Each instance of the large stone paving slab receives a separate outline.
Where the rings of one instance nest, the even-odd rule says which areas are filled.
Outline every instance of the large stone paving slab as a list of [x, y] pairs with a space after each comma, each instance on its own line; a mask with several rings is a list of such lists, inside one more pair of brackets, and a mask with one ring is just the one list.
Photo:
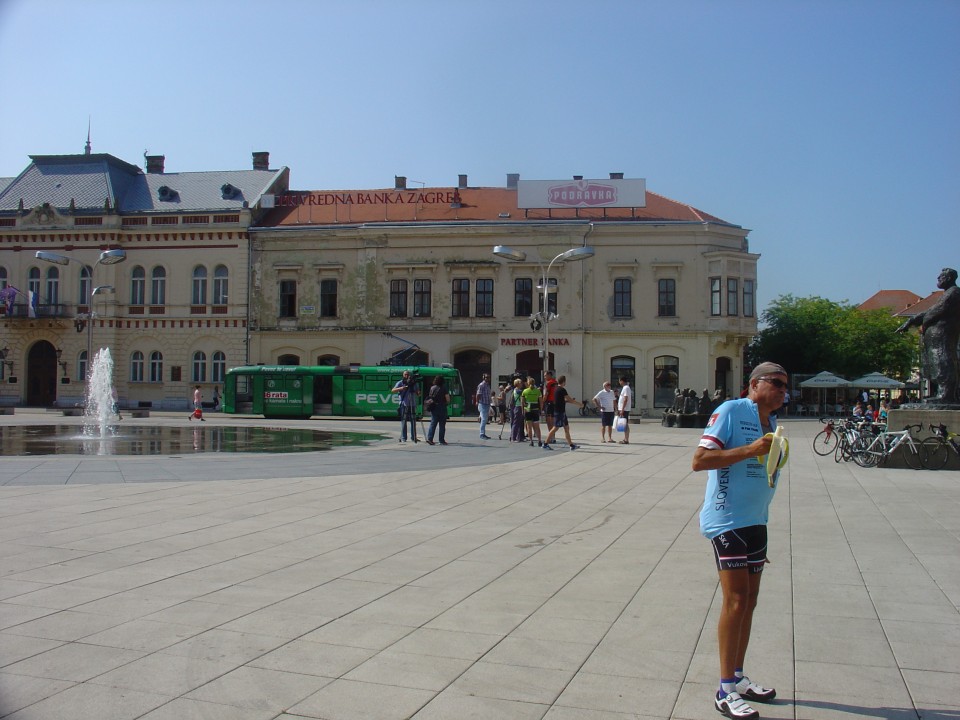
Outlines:
[[[3, 458], [0, 468], [0, 717], [125, 719], [436, 718], [587, 720], [715, 717], [710, 696], [717, 681], [715, 626], [720, 599], [711, 552], [696, 527], [705, 478], [688, 470], [697, 431], [638, 424], [627, 447], [586, 443], [579, 451], [546, 453], [530, 446], [477, 440], [474, 422], [451, 423], [449, 448], [397, 444], [394, 424], [368, 423], [359, 427], [393, 434], [375, 445], [293, 457]], [[770, 557], [748, 657], [748, 672], [779, 689], [778, 702], [758, 709], [771, 718], [960, 718], [960, 487], [950, 474], [851, 466], [813, 455], [809, 442], [820, 427], [815, 421], [786, 422], [793, 451], [770, 515]], [[595, 425], [575, 421], [574, 437], [593, 438]], [[149, 422], [184, 423], [184, 418], [158, 416]]]

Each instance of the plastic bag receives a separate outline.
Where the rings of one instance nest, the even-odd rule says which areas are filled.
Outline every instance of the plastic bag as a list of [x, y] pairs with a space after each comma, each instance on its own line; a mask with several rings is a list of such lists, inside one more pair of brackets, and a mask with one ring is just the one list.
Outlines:
[[615, 423], [615, 427], [616, 431], [620, 432], [624, 432], [627, 426], [627, 418], [621, 416], [616, 418]]

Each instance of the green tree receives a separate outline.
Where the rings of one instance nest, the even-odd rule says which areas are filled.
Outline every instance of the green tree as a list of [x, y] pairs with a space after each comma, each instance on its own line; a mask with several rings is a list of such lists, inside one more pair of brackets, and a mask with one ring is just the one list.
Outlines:
[[917, 363], [916, 338], [908, 334], [900, 336], [894, 332], [900, 322], [884, 310], [864, 312], [846, 302], [840, 303], [816, 296], [805, 298], [783, 295], [773, 301], [761, 316], [762, 328], [748, 349], [748, 356], [754, 364], [766, 360], [780, 363], [792, 373], [811, 374], [826, 370], [845, 377], [854, 378], [870, 372], [878, 371], [901, 380], [907, 380]]

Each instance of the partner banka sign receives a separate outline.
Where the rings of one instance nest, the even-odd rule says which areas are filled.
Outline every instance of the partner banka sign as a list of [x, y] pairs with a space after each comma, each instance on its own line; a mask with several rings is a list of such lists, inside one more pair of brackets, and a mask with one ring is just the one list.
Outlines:
[[619, 180], [621, 179], [597, 180], [582, 179], [584, 180], [518, 181], [518, 208], [616, 208], [645, 207], [646, 192], [644, 179]]

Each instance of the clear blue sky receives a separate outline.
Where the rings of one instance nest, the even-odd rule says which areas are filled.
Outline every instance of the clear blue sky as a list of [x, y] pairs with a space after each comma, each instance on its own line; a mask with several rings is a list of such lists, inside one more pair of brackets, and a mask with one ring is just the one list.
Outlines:
[[612, 170], [647, 179], [647, 188], [751, 229], [751, 249], [762, 254], [758, 293], [760, 308], [782, 293], [861, 302], [879, 289], [909, 289], [923, 296], [932, 291], [940, 267], [960, 265], [960, 4], [957, 0], [663, 1], [476, 0], [350, 1], [290, 0], [280, 3], [198, 0], [0, 0], [0, 74], [4, 95], [0, 141], [0, 177], [16, 176], [29, 162], [28, 154], [82, 153], [91, 116], [93, 148], [142, 166], [144, 151], [165, 155], [167, 171], [246, 169], [253, 150], [269, 150], [272, 167], [289, 166], [294, 189], [389, 188], [396, 174], [430, 186], [451, 185], [464, 172], [472, 185], [503, 186], [510, 171], [528, 179], [607, 176]]

